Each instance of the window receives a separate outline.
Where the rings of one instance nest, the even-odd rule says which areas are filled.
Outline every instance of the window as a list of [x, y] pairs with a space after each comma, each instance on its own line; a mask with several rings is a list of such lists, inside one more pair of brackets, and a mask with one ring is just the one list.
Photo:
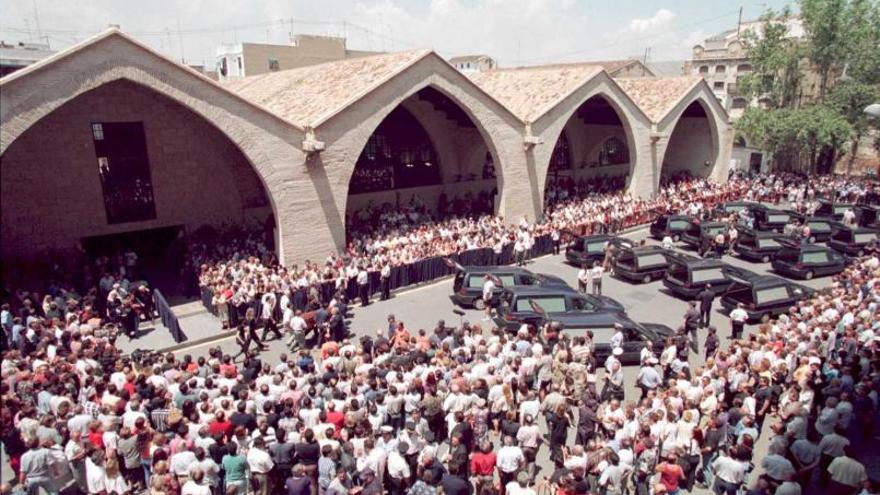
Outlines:
[[93, 139], [96, 141], [100, 141], [104, 139], [103, 127], [101, 123], [92, 123]]
[[561, 134], [554, 147], [549, 168], [550, 173], [563, 170], [568, 170], [572, 168], [572, 165], [570, 155], [570, 148], [566, 133], [563, 131]]
[[604, 252], [606, 246], [606, 242], [596, 242], [587, 244], [587, 253], [597, 253]]
[[784, 261], [792, 263], [798, 262], [799, 258], [799, 252], [794, 249], [783, 249], [777, 254], [777, 258]]
[[665, 265], [667, 262], [666, 256], [660, 253], [656, 253], [654, 254], [650, 254], [642, 255], [638, 257], [638, 267], [647, 267]]
[[760, 305], [771, 303], [778, 301], [783, 301], [789, 299], [789, 294], [787, 289], [784, 285], [780, 287], [775, 287], [760, 289], [756, 290], [756, 303]]
[[859, 233], [855, 234], [855, 238], [854, 242], [857, 244], [866, 244], [872, 241], [877, 239], [877, 234], [868, 232], [866, 233]]
[[832, 239], [837, 241], [846, 242], [850, 242], [851, 238], [851, 233], [847, 230], [842, 229], [832, 234]]
[[738, 73], [745, 72], [751, 72], [752, 68], [749, 64], [741, 64], [737, 66], [737, 71]]
[[763, 239], [758, 239], [758, 248], [770, 248], [779, 247], [780, 243], [776, 240], [772, 238], [767, 238]]
[[276, 71], [280, 70], [280, 65], [278, 60], [276, 59], [271, 58], [269, 59], [268, 60], [268, 67], [270, 71]]
[[565, 296], [539, 296], [537, 297], [521, 297], [516, 300], [516, 312], [535, 312], [530, 302], [532, 299], [547, 313], [566, 312]]
[[500, 275], [496, 276], [501, 282], [502, 287], [507, 287], [516, 285], [514, 276], [509, 274], [505, 274], [507, 275]]
[[748, 103], [744, 98], [735, 98], [732, 102], [732, 108], [735, 109], [743, 109], [747, 107]]
[[155, 219], [156, 215], [149, 163], [143, 126], [142, 122], [122, 122], [108, 123], [91, 124], [99, 175], [101, 182], [105, 209], [108, 223], [112, 224]]
[[573, 309], [577, 311], [595, 311], [595, 306], [586, 299], [581, 297], [577, 297], [572, 300], [573, 305]]
[[722, 74], [726, 72], [726, 66], [722, 65], [717, 65], [715, 68], [715, 73], [718, 74]]
[[831, 229], [831, 225], [826, 222], [808, 222], [808, 227], [814, 232], [829, 232]]
[[837, 215], [842, 215], [846, 212], [850, 210], [852, 208], [848, 205], [836, 205], [832, 208], [834, 208], [834, 214]]
[[708, 268], [706, 269], [694, 270], [691, 274], [691, 278], [693, 283], [700, 283], [704, 282], [711, 281], [721, 280], [725, 278], [721, 268]]
[[772, 214], [768, 215], [768, 222], [775, 223], [784, 223], [789, 221], [789, 216], [786, 214]]
[[717, 226], [715, 227], [711, 227], [707, 229], [707, 233], [713, 237], [719, 235], [717, 234], [721, 234], [725, 233], [726, 229], [724, 226]]
[[602, 155], [600, 158], [600, 163], [604, 165], [610, 165], [625, 164], [629, 163], [628, 149], [623, 141], [615, 137], [607, 139], [603, 144]]
[[803, 254], [803, 263], [824, 263], [828, 261], [828, 254], [825, 252], [819, 251], [821, 252], [808, 252]]
[[610, 343], [612, 336], [616, 333], [616, 329], [612, 327], [603, 327], [599, 328], [589, 328], [588, 330], [593, 333], [593, 340], [592, 338], [594, 344], [601, 343], [606, 345]]
[[739, 283], [735, 283], [727, 292], [726, 295], [730, 297], [734, 300], [738, 302], [746, 303], [747, 304], [753, 301], [751, 288], [747, 285]]
[[686, 220], [673, 220], [669, 222], [669, 228], [672, 230], [681, 230], [686, 228], [689, 224], [690, 223]]
[[699, 69], [699, 73], [702, 74], [708, 74], [709, 70], [709, 67], [707, 66], [700, 66]]
[[243, 67], [243, 61], [241, 56], [240, 56], [238, 57], [237, 58], [237, 66], [239, 70], [239, 72], [242, 71]]
[[725, 83], [721, 81], [717, 81], [713, 83], [713, 89], [718, 90], [723, 90], [725, 86]]
[[687, 268], [683, 265], [679, 263], [671, 263], [668, 268], [668, 273], [673, 277], [679, 280], [683, 281], [687, 281]]

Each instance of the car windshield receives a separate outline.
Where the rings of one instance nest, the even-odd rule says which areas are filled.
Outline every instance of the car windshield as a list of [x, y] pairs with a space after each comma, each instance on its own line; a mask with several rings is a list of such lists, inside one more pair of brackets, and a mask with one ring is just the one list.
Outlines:
[[789, 220], [789, 215], [776, 213], [768, 215], [768, 222], [775, 223], [787, 223]]
[[679, 280], [683, 281], [687, 281], [687, 268], [683, 264], [677, 263], [671, 263], [668, 269], [668, 273], [673, 277]]
[[666, 265], [667, 261], [666, 257], [660, 253], [650, 253], [637, 256], [637, 263], [639, 267], [646, 267]]
[[732, 213], [738, 213], [738, 212], [747, 208], [745, 205], [726, 205], [725, 208], [726, 211]]
[[770, 248], [779, 247], [780, 243], [776, 239], [770, 238], [765, 238], [763, 239], [758, 239], [758, 247], [763, 248]]
[[804, 253], [803, 258], [803, 263], [823, 263], [828, 261], [828, 254], [823, 251], [821, 252], [812, 252]]
[[787, 289], [784, 285], [779, 287], [773, 287], [756, 290], [756, 303], [760, 305], [772, 303], [778, 301], [783, 301], [789, 299], [789, 294]]
[[878, 238], [876, 233], [867, 232], [865, 233], [859, 233], [855, 234], [855, 243], [860, 244], [865, 244], [870, 242]]
[[708, 281], [714, 281], [724, 279], [725, 277], [720, 267], [715, 267], [711, 268], [705, 268], [691, 271], [691, 278], [693, 283], [700, 283]]
[[717, 235], [725, 232], [725, 227], [723, 226], [715, 226], [707, 229], [708, 233], [713, 236], [717, 236]]
[[675, 220], [671, 221], [669, 226], [671, 230], [682, 230], [686, 228], [689, 224], [690, 223], [686, 220]]
[[534, 300], [545, 312], [549, 313], [562, 312], [566, 311], [565, 297], [548, 295], [549, 296], [521, 296], [516, 299], [516, 312], [533, 312], [535, 311], [530, 302], [530, 300]]
[[809, 222], [808, 225], [811, 230], [815, 232], [827, 232], [831, 230], [831, 226], [826, 222]]

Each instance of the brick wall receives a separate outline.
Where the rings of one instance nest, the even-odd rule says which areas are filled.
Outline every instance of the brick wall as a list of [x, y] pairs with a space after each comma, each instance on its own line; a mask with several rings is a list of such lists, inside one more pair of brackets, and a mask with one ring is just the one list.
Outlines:
[[[132, 82], [117, 81], [81, 95], [39, 121], [12, 144], [2, 157], [2, 247], [4, 257], [19, 257], [33, 250], [73, 246], [83, 237], [183, 224], [189, 232], [204, 224], [239, 223], [254, 216], [246, 214], [245, 204], [254, 213], [262, 212], [261, 220], [265, 220], [267, 200], [259, 180], [245, 157], [222, 133], [192, 112], [163, 96]], [[111, 225], [107, 223], [91, 130], [91, 122], [121, 122], [142, 120], [150, 163], [157, 219]]]

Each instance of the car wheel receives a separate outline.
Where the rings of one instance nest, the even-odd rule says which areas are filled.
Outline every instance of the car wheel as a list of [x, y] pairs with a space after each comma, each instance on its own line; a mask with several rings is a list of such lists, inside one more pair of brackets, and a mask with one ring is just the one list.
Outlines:
[[484, 310], [485, 308], [485, 303], [482, 298], [475, 298], [473, 304], [474, 309], [479, 310]]
[[816, 237], [814, 236], [810, 236], [809, 238], [809, 242], [811, 243], [815, 243], [816, 241]]
[[766, 255], [764, 255], [761, 259], [762, 262], [765, 263], [766, 263], [770, 261], [770, 256]]
[[861, 249], [857, 252], [857, 256], [859, 257], [863, 257], [865, 253], [866, 252], [862, 249]]
[[646, 284], [651, 282], [652, 280], [652, 279], [651, 275], [645, 275], [642, 280], [642, 282]]
[[807, 271], [804, 276], [805, 279], [807, 280], [811, 280], [814, 276], [814, 272], [812, 271]]
[[674, 234], [672, 237], [673, 242], [679, 242], [680, 238], [681, 237], [677, 234]]

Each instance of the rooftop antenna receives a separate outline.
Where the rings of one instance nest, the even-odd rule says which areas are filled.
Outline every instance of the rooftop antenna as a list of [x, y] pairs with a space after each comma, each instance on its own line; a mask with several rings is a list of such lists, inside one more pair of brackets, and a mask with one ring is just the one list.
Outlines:
[[740, 34], [742, 18], [743, 6], [742, 8], [742, 4], [739, 9], [738, 19], [737, 24], [737, 38], [739, 38]]
[[182, 64], [185, 64], [185, 54], [182, 34], [180, 25], [179, 16], [176, 20], [177, 26], [177, 31], [179, 44], [180, 56], [180, 60]]

